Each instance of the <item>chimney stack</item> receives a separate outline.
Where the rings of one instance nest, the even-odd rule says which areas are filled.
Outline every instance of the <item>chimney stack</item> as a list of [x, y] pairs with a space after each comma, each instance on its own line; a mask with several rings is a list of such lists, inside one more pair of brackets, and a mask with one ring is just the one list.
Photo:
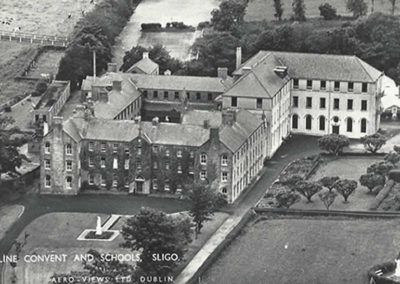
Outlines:
[[117, 64], [115, 63], [108, 63], [107, 66], [107, 72], [117, 72]]
[[213, 143], [219, 143], [219, 128], [210, 128], [210, 142]]
[[236, 110], [234, 109], [227, 109], [222, 112], [222, 124], [225, 125], [230, 125], [230, 126], [234, 124], [236, 120]]
[[149, 58], [149, 52], [145, 51], [147, 52], [143, 52], [142, 57], [142, 59]]
[[152, 120], [152, 124], [153, 126], [157, 126], [159, 123], [159, 117], [154, 117]]
[[251, 72], [252, 68], [248, 66], [244, 66], [242, 69], [242, 74], [243, 76], [246, 75]]
[[224, 80], [226, 80], [228, 76], [228, 68], [224, 67], [218, 67], [217, 71], [218, 77]]
[[204, 120], [203, 123], [204, 128], [207, 129], [210, 127], [210, 121], [208, 120]]
[[171, 76], [171, 72], [168, 68], [164, 73], [165, 76]]
[[241, 47], [237, 47], [236, 50], [236, 70], [240, 68], [240, 66], [242, 63], [242, 49]]

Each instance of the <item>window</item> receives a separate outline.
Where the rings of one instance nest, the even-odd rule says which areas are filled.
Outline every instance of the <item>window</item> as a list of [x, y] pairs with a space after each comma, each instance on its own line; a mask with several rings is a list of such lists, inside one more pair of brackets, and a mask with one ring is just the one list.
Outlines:
[[167, 149], [165, 152], [165, 156], [168, 157], [170, 156], [170, 150]]
[[43, 118], [43, 122], [47, 122], [47, 116], [45, 115], [43, 115], [42, 120]]
[[47, 142], [45, 144], [45, 153], [49, 154], [50, 152], [50, 144], [51, 143]]
[[169, 170], [170, 168], [170, 163], [169, 162], [165, 162], [165, 170]]
[[94, 162], [92, 157], [89, 157], [88, 161], [89, 160], [88, 162], [89, 166], [90, 167], [94, 167]]
[[353, 110], [353, 100], [352, 99], [348, 99], [347, 102], [347, 109], [349, 110]]
[[158, 98], [158, 91], [153, 91], [153, 98]]
[[354, 83], [352, 82], [348, 82], [348, 92], [353, 92], [354, 88]]
[[298, 107], [299, 103], [299, 99], [298, 96], [293, 96], [293, 107]]
[[93, 185], [94, 183], [94, 176], [90, 174], [89, 173], [88, 180], [89, 185]]
[[364, 117], [361, 121], [361, 133], [366, 133], [367, 123], [366, 119]]
[[101, 143], [101, 152], [106, 152], [106, 143]]
[[333, 109], [335, 110], [339, 110], [340, 102], [338, 98], [335, 98], [334, 100], [334, 104]]
[[188, 100], [190, 100], [190, 92], [186, 92], [187, 101]]
[[324, 116], [320, 116], [319, 119], [319, 129], [320, 131], [324, 131], [325, 129], [325, 118]]
[[68, 171], [72, 171], [72, 161], [71, 160], [67, 160], [66, 163], [66, 170]]
[[170, 186], [168, 182], [165, 182], [164, 187], [164, 191], [169, 192], [170, 190]]
[[152, 186], [153, 190], [158, 190], [158, 186], [157, 179], [153, 179], [152, 184]]
[[118, 150], [119, 144], [118, 143], [114, 143], [113, 146], [113, 151], [115, 154]]
[[293, 79], [293, 87], [294, 89], [298, 89], [299, 87], [299, 80], [297, 79]]
[[231, 97], [231, 106], [233, 107], [237, 107], [237, 97]]
[[321, 109], [325, 109], [326, 107], [326, 98], [320, 98], [320, 107]]
[[311, 130], [312, 126], [312, 119], [311, 115], [307, 115], [306, 118], [306, 128], [307, 130]]
[[292, 129], [298, 129], [298, 115], [296, 114], [295, 113], [292, 117]]
[[101, 186], [104, 186], [102, 187], [106, 186], [106, 180], [103, 175], [102, 177], [101, 175]]
[[182, 167], [183, 166], [179, 165], [177, 167], [177, 173], [181, 174], [182, 172]]
[[66, 179], [66, 188], [72, 188], [72, 177], [71, 176], [67, 176]]
[[68, 155], [72, 155], [72, 145], [71, 144], [67, 144], [66, 147], [66, 154]]
[[205, 180], [206, 178], [206, 171], [201, 171], [200, 174], [200, 178], [201, 180]]
[[138, 147], [137, 150], [137, 155], [140, 156], [141, 156], [142, 152], [142, 148]]
[[204, 153], [203, 152], [200, 156], [200, 163], [204, 165], [205, 164], [207, 163], [207, 155]]
[[147, 98], [148, 96], [148, 91], [146, 90], [143, 91], [144, 98]]
[[174, 92], [174, 97], [175, 99], [179, 99], [179, 92]]
[[182, 157], [182, 150], [177, 150], [177, 157], [180, 158]]
[[153, 164], [153, 169], [157, 169], [158, 168], [158, 164], [157, 161], [154, 161]]
[[125, 154], [126, 156], [130, 156], [130, 150], [127, 148], [125, 148]]
[[49, 159], [46, 159], [45, 162], [45, 169], [50, 169], [51, 167], [51, 163]]
[[142, 166], [140, 161], [137, 161], [136, 163], [136, 167], [138, 171], [141, 171], [142, 170]]
[[158, 146], [153, 146], [153, 152], [158, 152]]
[[257, 98], [256, 101], [256, 108], [261, 109], [262, 107], [262, 98]]
[[179, 183], [176, 187], [176, 193], [178, 194], [182, 193], [182, 185], [180, 184]]
[[352, 132], [353, 128], [353, 122], [352, 118], [347, 118], [347, 132]]
[[326, 81], [322, 81], [320, 82], [321, 84], [320, 86], [321, 90], [326, 90]]
[[340, 89], [340, 82], [339, 81], [335, 81], [334, 84], [334, 91], [339, 91]]
[[222, 172], [221, 179], [224, 183], [225, 182], [228, 180], [228, 173], [226, 172]]
[[113, 169], [118, 169], [118, 159], [117, 158], [113, 158]]
[[124, 186], [125, 188], [129, 188], [130, 184], [129, 180], [127, 179], [129, 178], [126, 178]]
[[223, 166], [227, 166], [228, 164], [228, 159], [227, 155], [222, 155], [221, 158], [221, 165]]
[[100, 164], [101, 168], [105, 168], [106, 166], [106, 161], [105, 157], [101, 157]]
[[196, 94], [196, 98], [197, 100], [201, 100], [201, 95], [198, 91]]
[[129, 168], [129, 159], [125, 159], [124, 166], [124, 167], [127, 171]]
[[193, 159], [194, 157], [194, 153], [192, 150], [189, 155], [189, 157]]
[[306, 100], [306, 108], [312, 108], [312, 98], [311, 97], [307, 97]]
[[168, 91], [164, 91], [164, 99], [168, 99]]
[[212, 98], [212, 93], [208, 93], [207, 99], [210, 101], [214, 98]]
[[362, 91], [363, 93], [367, 93], [368, 91], [368, 83], [362, 83]]
[[362, 100], [361, 103], [361, 109], [362, 111], [366, 111], [367, 109], [367, 100]]
[[222, 192], [223, 194], [227, 194], [227, 189], [226, 188], [222, 188]]
[[312, 89], [312, 80], [307, 80], [307, 89]]
[[94, 149], [94, 143], [93, 142], [89, 142], [88, 146], [88, 150], [91, 151], [95, 150]]
[[113, 188], [117, 188], [118, 186], [118, 182], [116, 178], [114, 178], [112, 182], [112, 186]]
[[45, 187], [50, 187], [51, 185], [51, 179], [50, 175], [46, 175], [45, 178]]

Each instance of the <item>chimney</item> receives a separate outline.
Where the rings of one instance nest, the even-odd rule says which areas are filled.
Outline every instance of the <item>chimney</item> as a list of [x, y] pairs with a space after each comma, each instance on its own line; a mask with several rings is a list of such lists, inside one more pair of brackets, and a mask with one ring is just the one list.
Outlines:
[[204, 128], [207, 129], [210, 127], [210, 121], [208, 120], [204, 120], [203, 123]]
[[99, 95], [99, 101], [104, 102], [108, 102], [108, 93], [106, 92], [100, 92]]
[[115, 63], [108, 63], [107, 66], [107, 72], [117, 72], [117, 64]]
[[95, 82], [96, 78], [96, 52], [97, 51], [93, 50], [93, 82]]
[[159, 123], [159, 118], [158, 117], [154, 117], [152, 120], [152, 124], [153, 126], [157, 126]]
[[149, 52], [143, 52], [142, 56], [142, 60], [143, 59], [149, 58]]
[[236, 69], [239, 69], [241, 64], [242, 64], [242, 51], [241, 47], [237, 47], [236, 50]]
[[232, 109], [227, 109], [222, 112], [222, 124], [225, 125], [233, 125], [236, 120], [236, 110]]
[[141, 122], [141, 116], [139, 115], [137, 116], [135, 116], [134, 119], [135, 123], [138, 124]]
[[121, 91], [122, 89], [122, 81], [120, 80], [114, 80], [112, 86], [113, 90], [117, 91]]
[[244, 66], [242, 69], [242, 74], [243, 76], [246, 75], [251, 72], [252, 68], [248, 66]]
[[213, 143], [218, 143], [219, 141], [219, 128], [210, 128], [210, 142]]
[[171, 76], [171, 74], [172, 74], [170, 70], [167, 69], [164, 73], [165, 76]]
[[279, 76], [282, 78], [284, 78], [287, 74], [288, 67], [286, 66], [277, 66], [274, 68], [274, 72]]
[[63, 118], [64, 117], [54, 116], [52, 120], [52, 125], [53, 129], [55, 129], [57, 131], [62, 131], [63, 127]]
[[224, 67], [218, 67], [217, 71], [218, 77], [224, 80], [226, 80], [228, 76], [228, 68]]

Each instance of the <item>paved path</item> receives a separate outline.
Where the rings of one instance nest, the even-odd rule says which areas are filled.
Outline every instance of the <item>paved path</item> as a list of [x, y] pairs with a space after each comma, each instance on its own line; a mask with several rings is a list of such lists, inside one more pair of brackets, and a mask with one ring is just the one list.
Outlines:
[[226, 237], [237, 225], [249, 209], [251, 209], [265, 193], [266, 189], [271, 185], [288, 163], [301, 157], [319, 153], [319, 149], [317, 143], [317, 138], [308, 136], [294, 136], [291, 140], [284, 144], [268, 163], [263, 174], [257, 182], [249, 189], [250, 191], [241, 198], [233, 206], [234, 214], [227, 219], [210, 239], [205, 244], [176, 279], [174, 283], [177, 284], [183, 284], [187, 283], [215, 249], [223, 242]]

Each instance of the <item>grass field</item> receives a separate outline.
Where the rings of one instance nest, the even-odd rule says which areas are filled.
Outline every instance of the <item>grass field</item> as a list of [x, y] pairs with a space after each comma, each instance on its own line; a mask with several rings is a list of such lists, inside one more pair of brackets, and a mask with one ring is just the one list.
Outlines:
[[[246, 21], [255, 21], [268, 20], [266, 21], [274, 20], [274, 13], [273, 0], [250, 0], [248, 5], [247, 12], [245, 18]], [[323, 0], [305, 0], [304, 2], [306, 6], [306, 17], [317, 17], [321, 15], [318, 8], [321, 4], [328, 2], [337, 9], [337, 13], [341, 15], [351, 15], [346, 9], [346, 1], [344, 0], [331, 1]], [[390, 13], [391, 9], [390, 1], [386, 0], [375, 0], [374, 11], [379, 12]], [[290, 18], [292, 14], [292, 0], [282, 0], [284, 8], [283, 18]], [[368, 4], [368, 10], [371, 11], [371, 1], [369, 0], [364, 1]], [[399, 14], [400, 10], [400, 4], [395, 11], [396, 14]]]
[[400, 220], [346, 219], [321, 218], [314, 219], [271, 219], [253, 223], [248, 225], [242, 234], [237, 237], [203, 276], [200, 283], [207, 284], [240, 284], [244, 283], [265, 284], [334, 284], [338, 283], [359, 284], [367, 283], [367, 271], [373, 265], [392, 260], [397, 257], [400, 244], [400, 237], [397, 233]]

